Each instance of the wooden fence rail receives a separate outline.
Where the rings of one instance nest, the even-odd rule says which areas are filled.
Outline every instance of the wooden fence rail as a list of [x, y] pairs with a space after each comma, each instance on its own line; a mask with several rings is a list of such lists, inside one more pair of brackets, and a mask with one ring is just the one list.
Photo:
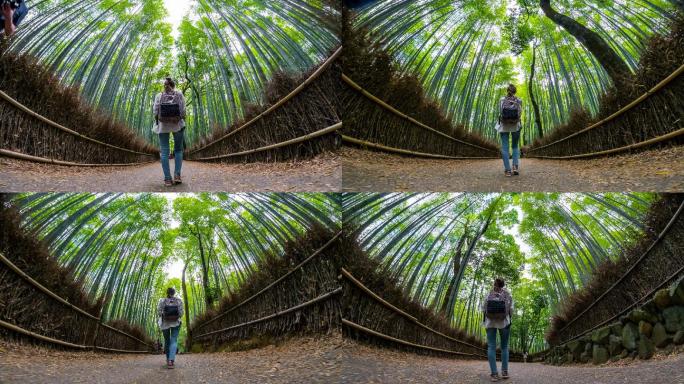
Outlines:
[[[1, 253], [0, 254], [0, 262], [36, 289], [51, 299], [86, 317], [88, 319], [96, 322], [95, 331], [93, 336], [91, 345], [77, 344], [42, 335], [25, 329], [5, 321], [0, 320], [0, 326], [10, 330], [33, 338], [39, 340], [67, 347], [79, 349], [95, 349], [125, 353], [148, 353], [152, 350], [152, 346], [136, 337], [102, 322], [101, 316], [95, 316], [76, 306], [70, 303], [66, 300], [53, 292], [32, 278]], [[104, 328], [124, 336], [148, 348], [147, 350], [124, 350], [111, 348], [97, 345], [98, 328]]]

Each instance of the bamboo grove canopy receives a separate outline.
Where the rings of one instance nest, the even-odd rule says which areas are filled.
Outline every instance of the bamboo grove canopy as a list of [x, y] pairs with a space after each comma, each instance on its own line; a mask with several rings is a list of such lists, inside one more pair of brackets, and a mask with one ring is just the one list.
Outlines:
[[24, 229], [43, 241], [60, 264], [72, 271], [75, 280], [83, 285], [91, 299], [105, 298], [103, 316], [105, 320], [122, 319], [141, 326], [151, 335], [156, 331], [156, 300], [163, 296], [168, 284], [174, 285], [180, 294], [180, 280], [170, 279], [166, 272], [170, 265], [180, 262], [186, 282], [190, 319], [201, 313], [221, 296], [233, 291], [255, 271], [253, 266], [269, 252], [277, 257], [282, 255], [284, 243], [303, 233], [314, 226], [335, 229], [339, 227], [338, 204], [329, 194], [261, 194], [255, 193], [233, 194], [90, 194], [24, 194], [14, 197], [10, 202], [20, 210]]
[[[572, 110], [581, 107], [594, 114], [598, 112], [600, 98], [611, 84], [611, 78], [594, 55], [565, 29], [546, 17], [539, 0], [400, 0], [396, 1], [375, 1], [356, 9], [355, 27], [367, 30], [393, 56], [402, 72], [418, 75], [428, 96], [436, 100], [452, 121], [488, 138], [496, 136], [494, 127], [498, 114], [498, 102], [509, 83], [517, 84], [518, 94], [523, 100], [523, 132], [527, 143], [569, 120]], [[676, 13], [675, 1], [661, 0], [590, 0], [586, 1], [554, 0], [549, 3], [557, 11], [572, 18], [596, 33], [612, 48], [626, 67], [627, 72], [635, 70], [646, 42], [653, 34], [667, 32], [668, 22]], [[535, 126], [529, 88], [534, 93], [540, 109], [541, 130]]]
[[344, 194], [342, 201], [344, 225], [358, 237], [361, 247], [380, 263], [385, 273], [399, 280], [408, 297], [444, 316], [452, 325], [483, 339], [481, 305], [495, 277], [503, 277], [514, 298], [515, 306], [511, 346], [518, 350], [538, 351], [544, 348], [544, 334], [551, 316], [557, 311], [564, 298], [584, 285], [595, 268], [605, 260], [618, 258], [623, 250], [641, 238], [645, 216], [657, 196], [652, 194], [559, 194], [533, 193], [511, 194], [450, 194], [444, 193], [402, 194], [398, 193], [384, 194]]
[[243, 118], [246, 104], [263, 102], [263, 88], [275, 70], [300, 74], [323, 60], [339, 42], [337, 37], [336, 10], [325, 0], [195, 0], [176, 31], [166, 20], [167, 11], [162, 0], [44, 0], [32, 2], [29, 16], [18, 30], [11, 49], [36, 56], [59, 76], [64, 84], [77, 87], [85, 100], [130, 127], [147, 140], [153, 141], [151, 109], [154, 95], [162, 90], [163, 79], [169, 75], [178, 80], [178, 87], [186, 96], [188, 108], [188, 146], [207, 134], [216, 126], [227, 127]]

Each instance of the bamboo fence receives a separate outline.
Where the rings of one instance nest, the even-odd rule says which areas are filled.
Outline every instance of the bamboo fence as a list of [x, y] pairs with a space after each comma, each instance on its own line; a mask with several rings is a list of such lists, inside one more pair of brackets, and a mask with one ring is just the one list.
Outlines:
[[[372, 291], [345, 269], [341, 268], [339, 279], [344, 279], [348, 284], [344, 284], [343, 309], [343, 324], [358, 332], [415, 349], [424, 351], [445, 353], [474, 358], [486, 358], [486, 348], [449, 336], [430, 327], [420, 322], [416, 318], [386, 301]], [[358, 333], [350, 333], [351, 337], [358, 338]]]
[[[31, 319], [38, 319], [39, 323], [30, 325], [37, 329], [31, 330], [11, 322], [12, 318], [21, 316], [13, 315], [11, 303], [6, 302], [4, 307], [6, 311], [0, 313], [0, 327], [35, 340], [65, 347], [84, 350], [91, 349], [121, 353], [150, 353], [153, 347], [145, 342], [125, 332], [104, 323], [101, 316], [95, 316], [76, 306], [54, 293], [28, 275], [8, 259], [0, 252], [0, 261], [5, 267], [0, 272], [0, 281], [8, 282], [22, 291], [22, 297], [16, 297], [15, 306], [21, 305], [21, 299], [39, 291], [45, 299], [40, 305], [35, 305], [31, 308], [19, 308], [24, 311], [29, 310]], [[62, 334], [60, 339], [55, 335], [48, 336], [43, 333], [49, 333], [53, 323], [60, 325], [63, 329], [57, 332]], [[65, 307], [72, 312], [72, 316], [60, 316], [58, 306]], [[13, 279], [8, 274], [13, 274], [21, 279]], [[72, 340], [63, 340], [64, 336]], [[46, 309], [42, 314], [40, 309]], [[57, 320], [56, 316], [62, 317]]]
[[498, 150], [481, 146], [452, 136], [436, 129], [400, 111], [366, 90], [342, 73], [342, 79], [351, 91], [343, 92], [344, 97], [343, 106], [345, 113], [345, 126], [342, 132], [345, 142], [389, 152], [416, 156], [451, 159], [472, 158], [498, 158]]
[[194, 326], [191, 332], [193, 342], [215, 347], [238, 340], [266, 334], [278, 336], [295, 332], [325, 332], [339, 325], [339, 300], [332, 300], [342, 292], [336, 280], [337, 268], [327, 251], [338, 239], [341, 233], [337, 233], [321, 247], [280, 277], [244, 300], [210, 319]]
[[[341, 127], [335, 100], [336, 96], [333, 91], [337, 87], [339, 72], [336, 62], [342, 51], [341, 46], [307, 78], [288, 94], [262, 112], [237, 128], [219, 137], [188, 151], [188, 158], [194, 160], [213, 161], [217, 160], [229, 161], [239, 157], [249, 156], [249, 160], [280, 160], [314, 155], [326, 150], [335, 149], [339, 144], [339, 140], [334, 133]], [[292, 147], [297, 143], [299, 147]], [[274, 126], [279, 128], [274, 130]]]
[[[659, 233], [657, 237], [626, 272], [595, 300], [584, 308], [579, 314], [565, 324], [558, 332], [563, 344], [578, 338], [596, 329], [612, 322], [648, 300], [660, 289], [684, 274], [684, 260], [678, 252], [684, 233], [684, 220], [681, 215], [684, 208], [684, 203], [682, 203], [663, 230]], [[622, 305], [627, 295], [633, 301], [628, 305]]]
[[51, 120], [33, 111], [8, 95], [0, 90], [0, 144], [3, 150], [0, 155], [34, 161], [45, 162], [63, 165], [81, 165], [85, 166], [142, 164], [153, 160], [157, 154], [140, 152], [120, 147], [94, 139], [79, 133]]
[[[640, 106], [653, 96], [662, 92], [684, 72], [683, 64], [671, 74], [639, 97], [607, 117], [581, 130], [553, 142], [524, 150], [528, 157], [563, 159], [580, 158], [598, 156], [623, 152], [672, 140], [681, 136], [684, 132], [681, 113], [684, 109], [682, 105], [681, 98], [674, 96], [673, 91], [658, 98], [655, 102], [667, 104], [662, 110], [652, 103], [644, 108], [635, 111], [636, 106]], [[579, 144], [583, 143], [591, 143], [591, 147], [599, 147], [601, 150], [583, 153], [585, 146]], [[616, 119], [623, 116], [622, 123], [638, 130], [635, 134], [628, 132]], [[658, 125], [666, 129], [668, 133], [652, 135], [659, 129], [649, 129], [651, 125]], [[616, 137], [630, 143], [617, 147], [611, 145]], [[615, 123], [607, 128], [608, 132], [596, 133], [595, 129], [611, 123]], [[649, 115], [640, 119], [636, 119], [636, 114]], [[631, 125], [626, 119], [639, 120]], [[678, 89], [683, 85], [679, 84], [673, 87]], [[631, 115], [625, 116], [628, 112], [635, 112]], [[664, 115], [672, 115], [667, 120]]]

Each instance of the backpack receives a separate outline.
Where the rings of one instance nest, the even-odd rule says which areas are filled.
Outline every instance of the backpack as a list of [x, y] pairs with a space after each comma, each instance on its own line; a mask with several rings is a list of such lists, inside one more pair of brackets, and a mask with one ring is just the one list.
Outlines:
[[160, 98], [159, 121], [163, 123], [168, 123], [175, 124], [179, 122], [181, 118], [181, 114], [180, 107], [176, 100], [176, 93], [172, 94], [167, 94], [162, 91]]
[[165, 299], [164, 303], [163, 312], [163, 320], [168, 321], [177, 321], [180, 316], [180, 303], [174, 297], [169, 299]]
[[520, 110], [520, 105], [516, 97], [505, 97], [502, 102], [501, 111], [501, 119], [502, 123], [509, 124], [516, 124], [520, 122], [521, 111]]
[[507, 311], [506, 299], [503, 292], [492, 292], [487, 296], [486, 309], [485, 314], [488, 320], [501, 321], [506, 319]]

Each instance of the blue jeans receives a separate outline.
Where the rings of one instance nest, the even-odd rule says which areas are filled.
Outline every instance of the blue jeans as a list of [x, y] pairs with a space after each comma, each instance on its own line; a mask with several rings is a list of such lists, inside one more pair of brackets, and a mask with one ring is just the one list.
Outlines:
[[498, 373], [496, 363], [496, 340], [497, 330], [500, 336], [502, 371], [508, 371], [509, 352], [508, 343], [509, 339], [510, 327], [501, 329], [493, 328], [486, 328], [488, 349], [488, 357], [491, 373], [494, 374]]
[[[25, 2], [22, 2], [19, 6], [18, 8], [14, 9], [13, 18], [13, 23], [16, 28], [22, 21], [26, 16], [28, 13], [28, 7]], [[4, 17], [1, 13], [0, 16], [0, 21], [4, 26], [4, 21], [5, 21]]]
[[163, 330], [164, 342], [164, 352], [165, 350], [167, 360], [175, 361], [175, 357], [177, 348], [177, 342], [180, 326], [177, 326]]
[[520, 151], [519, 146], [520, 130], [515, 132], [501, 132], [500, 134], [502, 146], [502, 156], [504, 167], [506, 171], [511, 171], [511, 167], [509, 161], [510, 156], [509, 151], [509, 135], [512, 139], [512, 145], [513, 165], [517, 167], [519, 165], [519, 161]]
[[[169, 143], [170, 135], [169, 133], [159, 133], [161, 152], [161, 162], [165, 180], [172, 180], [170, 171], [169, 158], [170, 147]], [[174, 144], [174, 173], [176, 176], [180, 176], [181, 172], [183, 156], [184, 129], [177, 132], [173, 132]]]

